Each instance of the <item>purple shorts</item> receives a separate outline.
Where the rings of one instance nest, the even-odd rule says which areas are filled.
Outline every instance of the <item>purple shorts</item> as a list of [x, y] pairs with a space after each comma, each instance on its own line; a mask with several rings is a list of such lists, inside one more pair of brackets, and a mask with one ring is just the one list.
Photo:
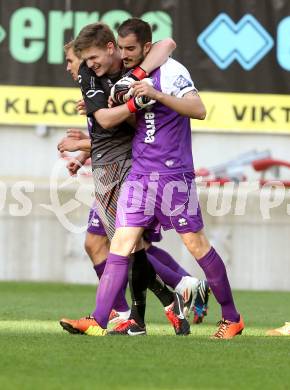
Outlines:
[[193, 172], [188, 172], [169, 175], [160, 175], [157, 173], [153, 173], [149, 176], [145, 175], [130, 173], [122, 187], [120, 196], [118, 200], [116, 223], [116, 228], [125, 226], [136, 227], [141, 227], [154, 230], [158, 225], [162, 226], [164, 230], [175, 229], [178, 233], [199, 232], [203, 227], [203, 222], [196, 189]]
[[90, 210], [89, 215], [87, 231], [89, 233], [97, 235], [105, 236], [107, 235], [103, 225], [97, 213], [95, 202], [94, 202]]

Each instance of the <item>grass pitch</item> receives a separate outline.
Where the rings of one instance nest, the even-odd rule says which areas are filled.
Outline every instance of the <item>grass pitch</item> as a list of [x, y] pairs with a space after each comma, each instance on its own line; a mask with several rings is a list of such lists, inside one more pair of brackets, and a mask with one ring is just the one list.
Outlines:
[[79, 390], [90, 389], [159, 390], [216, 389], [290, 389], [290, 337], [267, 337], [264, 332], [270, 328], [279, 326], [290, 319], [290, 294], [279, 292], [234, 292], [236, 303], [244, 317], [246, 328], [243, 334], [230, 341], [211, 340], [208, 336], [212, 334], [216, 328], [215, 324], [220, 316], [218, 307], [211, 296], [209, 314], [204, 323], [200, 325], [191, 326], [192, 335], [185, 337], [176, 337], [166, 319], [160, 305], [152, 295], [148, 296], [147, 325], [148, 336], [136, 337], [92, 337], [68, 334], [59, 326], [58, 320], [62, 317], [76, 318], [88, 314], [94, 306], [95, 296], [95, 287], [88, 286], [30, 283], [6, 283], [0, 283], [0, 389], [7, 390], [62, 389]]

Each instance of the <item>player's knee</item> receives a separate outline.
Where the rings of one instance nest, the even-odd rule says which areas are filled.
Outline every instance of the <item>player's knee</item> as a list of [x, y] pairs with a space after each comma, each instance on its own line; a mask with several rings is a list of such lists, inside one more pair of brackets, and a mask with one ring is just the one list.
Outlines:
[[111, 243], [110, 250], [110, 252], [123, 256], [129, 256], [136, 245], [139, 239], [139, 235], [134, 233], [136, 232], [125, 228], [119, 228], [121, 229], [117, 229]]
[[87, 254], [91, 257], [91, 255], [93, 252], [93, 241], [89, 235], [87, 233], [86, 238], [84, 244], [84, 248]]
[[134, 247], [134, 242], [132, 239], [128, 239], [124, 240], [119, 238], [113, 238], [111, 243], [110, 252], [117, 254], [121, 256], [129, 256], [131, 253]]
[[86, 237], [85, 241], [84, 246], [86, 252], [93, 262], [96, 262], [93, 260], [104, 260], [107, 256], [107, 254], [109, 246], [109, 241], [106, 236], [101, 236], [89, 234], [87, 234]]
[[189, 251], [197, 260], [201, 258], [206, 255], [210, 249], [210, 244], [207, 238], [202, 231], [197, 233], [190, 233], [184, 234], [182, 238], [184, 243]]

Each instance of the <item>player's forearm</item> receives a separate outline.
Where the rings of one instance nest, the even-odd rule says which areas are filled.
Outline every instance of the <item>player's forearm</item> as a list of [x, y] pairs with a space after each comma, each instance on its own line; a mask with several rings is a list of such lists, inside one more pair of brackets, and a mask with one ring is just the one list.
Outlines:
[[203, 120], [206, 116], [206, 110], [204, 105], [202, 101], [198, 95], [193, 95], [189, 98], [186, 97], [180, 98], [163, 93], [158, 91], [154, 99], [158, 101], [162, 104], [175, 111], [181, 115], [191, 117], [189, 118]]
[[150, 73], [162, 65], [166, 62], [168, 58], [176, 48], [176, 44], [174, 40], [170, 38], [167, 38], [154, 44], [146, 57], [140, 65], [141, 68], [143, 69], [148, 73]]
[[90, 159], [90, 152], [86, 151], [82, 151], [76, 156], [76, 160], [77, 160], [83, 165], [86, 161], [89, 157]]
[[95, 118], [102, 128], [106, 129], [110, 130], [109, 129], [118, 125], [128, 119], [131, 115], [131, 114], [126, 104], [123, 105], [111, 108], [104, 108], [99, 110], [94, 113]]
[[85, 138], [87, 139], [82, 139], [78, 141], [78, 146], [79, 146], [78, 150], [88, 153], [90, 153], [91, 149], [91, 142], [90, 138]]

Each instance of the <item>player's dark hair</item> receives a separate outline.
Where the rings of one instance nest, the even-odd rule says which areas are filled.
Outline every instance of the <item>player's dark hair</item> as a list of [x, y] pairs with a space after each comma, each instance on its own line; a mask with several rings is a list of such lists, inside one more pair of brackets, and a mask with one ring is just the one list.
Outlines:
[[116, 48], [117, 46], [113, 31], [109, 27], [109, 26], [103, 23], [94, 23], [86, 26], [81, 30], [74, 42], [74, 46], [75, 52], [80, 52], [85, 49], [92, 47], [105, 48], [109, 42], [113, 43]]
[[146, 22], [141, 19], [133, 17], [125, 21], [118, 27], [117, 31], [119, 36], [123, 38], [124, 38], [130, 34], [135, 34], [136, 37], [138, 42], [143, 46], [144, 46], [144, 44], [148, 42], [152, 42], [152, 31], [150, 25]]

